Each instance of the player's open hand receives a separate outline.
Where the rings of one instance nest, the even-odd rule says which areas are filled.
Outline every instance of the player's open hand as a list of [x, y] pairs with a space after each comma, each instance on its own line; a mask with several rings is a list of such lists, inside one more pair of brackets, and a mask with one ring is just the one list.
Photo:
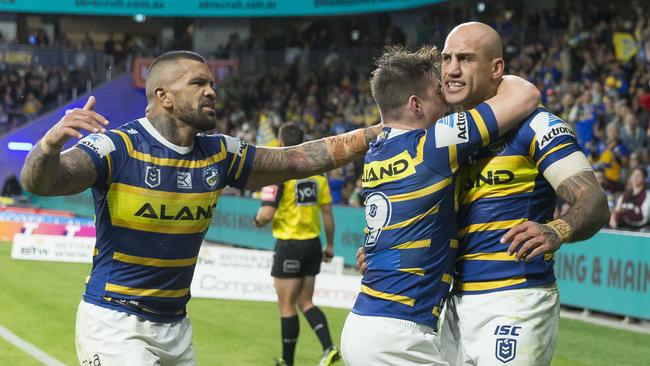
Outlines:
[[364, 274], [367, 268], [367, 265], [365, 255], [365, 250], [363, 246], [358, 249], [356, 256], [357, 260], [356, 268], [357, 270], [360, 274]]
[[550, 226], [541, 224], [531, 221], [526, 221], [510, 229], [501, 239], [501, 244], [510, 244], [508, 251], [509, 256], [516, 252], [516, 260], [530, 260], [541, 254], [548, 252], [552, 252], [558, 249], [562, 243], [560, 236]]
[[94, 106], [96, 101], [94, 96], [90, 96], [83, 108], [76, 108], [67, 114], [46, 133], [42, 141], [45, 150], [56, 151], [60, 151], [65, 143], [72, 137], [84, 138], [80, 131], [84, 130], [91, 133], [106, 132], [104, 127], [109, 123], [103, 116], [93, 111]]

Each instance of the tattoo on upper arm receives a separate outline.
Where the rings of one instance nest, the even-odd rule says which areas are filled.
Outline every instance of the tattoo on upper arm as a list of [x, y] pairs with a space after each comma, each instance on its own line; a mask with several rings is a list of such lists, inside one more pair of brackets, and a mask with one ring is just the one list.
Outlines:
[[73, 148], [61, 155], [61, 167], [59, 171], [59, 177], [60, 181], [57, 185], [58, 188], [64, 189], [68, 192], [78, 193], [90, 187], [96, 182], [97, 176], [97, 172], [90, 156], [79, 148]]
[[28, 157], [22, 172], [21, 177], [25, 186], [34, 193], [42, 195], [64, 195], [78, 193], [93, 185], [97, 178], [97, 173], [90, 157], [84, 152], [77, 148], [72, 148], [61, 154], [45, 154], [40, 148], [38, 143]]
[[573, 230], [573, 240], [584, 240], [590, 237], [598, 231], [606, 222], [609, 217], [609, 211], [605, 194], [595, 177], [593, 171], [585, 171], [573, 175], [565, 180], [558, 186], [557, 195], [571, 205], [570, 209], [566, 214], [561, 217]]
[[602, 189], [596, 180], [594, 173], [591, 171], [586, 171], [573, 175], [566, 179], [558, 186], [557, 193], [560, 198], [571, 204], [575, 203], [578, 198], [582, 198], [586, 192]]
[[253, 160], [252, 167], [253, 171], [266, 170], [281, 169], [283, 165], [283, 159], [281, 149], [267, 148], [258, 147], [255, 156]]

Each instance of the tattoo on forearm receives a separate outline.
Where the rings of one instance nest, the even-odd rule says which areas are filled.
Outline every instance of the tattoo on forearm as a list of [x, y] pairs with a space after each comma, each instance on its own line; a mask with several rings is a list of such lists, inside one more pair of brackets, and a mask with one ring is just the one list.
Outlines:
[[300, 145], [283, 148], [258, 148], [252, 167], [255, 179], [249, 180], [248, 188], [251, 188], [284, 181], [290, 179], [303, 178], [324, 172], [363, 157], [367, 149], [368, 143], [374, 139], [381, 130], [380, 126], [376, 126], [362, 130], [308, 142]]
[[327, 152], [324, 140], [317, 140], [295, 146], [283, 148], [259, 148], [255, 157], [252, 168], [256, 175], [255, 177], [257, 181], [263, 181], [263, 184], [277, 183], [285, 180], [305, 177], [333, 169], [334, 165]]
[[606, 197], [604, 192], [596, 180], [594, 173], [590, 171], [586, 171], [573, 175], [561, 183], [557, 190], [557, 195], [571, 205], [570, 210], [564, 215], [560, 217], [563, 220], [573, 229], [572, 241], [579, 241], [587, 239], [595, 234], [598, 230], [604, 226], [609, 218], [609, 211]]
[[328, 153], [333, 162], [336, 167], [343, 165], [363, 155], [367, 151], [369, 142], [380, 132], [379, 125], [365, 130], [357, 130], [347, 133], [330, 137], [324, 139]]

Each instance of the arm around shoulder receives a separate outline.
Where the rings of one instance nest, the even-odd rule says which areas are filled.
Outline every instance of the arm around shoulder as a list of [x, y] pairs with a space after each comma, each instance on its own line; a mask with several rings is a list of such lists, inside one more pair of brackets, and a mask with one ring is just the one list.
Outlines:
[[496, 119], [499, 129], [499, 135], [502, 135], [509, 130], [515, 127], [538, 107], [541, 99], [541, 94], [535, 85], [522, 78], [511, 75], [505, 75], [502, 80], [495, 96], [486, 101], [492, 110]]

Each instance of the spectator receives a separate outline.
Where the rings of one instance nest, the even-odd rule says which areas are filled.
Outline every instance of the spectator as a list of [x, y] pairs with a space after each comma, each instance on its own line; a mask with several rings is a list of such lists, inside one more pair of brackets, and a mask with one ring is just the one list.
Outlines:
[[638, 120], [636, 116], [632, 113], [628, 113], [624, 119], [624, 124], [620, 131], [620, 138], [622, 142], [629, 151], [636, 151], [641, 149], [645, 146], [646, 142], [646, 133], [638, 125]]
[[32, 119], [38, 114], [42, 107], [42, 103], [37, 99], [33, 92], [29, 92], [26, 98], [22, 109], [24, 114], [26, 115], [28, 119]]
[[592, 103], [592, 93], [587, 89], [582, 92], [578, 104], [574, 105], [569, 115], [568, 121], [571, 126], [575, 127], [576, 135], [578, 143], [585, 152], [587, 152], [593, 148], [594, 132], [594, 126], [596, 122], [597, 115], [595, 106]]
[[613, 121], [616, 116], [615, 106], [613, 97], [607, 96], [603, 96], [602, 101], [603, 108], [601, 112], [598, 116], [598, 126], [597, 128], [598, 132], [596, 137], [600, 139], [603, 137], [601, 131], [604, 131], [605, 127], [609, 122]]
[[606, 140], [598, 143], [596, 147], [596, 157], [597, 166], [603, 169], [605, 177], [613, 186], [620, 186], [621, 178], [621, 169], [627, 163], [627, 159], [629, 155], [629, 151], [626, 146], [622, 143], [619, 137], [619, 131], [618, 127], [615, 123], [611, 122], [606, 126]]
[[341, 167], [328, 172], [328, 182], [332, 198], [332, 204], [341, 204], [343, 203], [342, 199], [343, 197], [342, 193], [345, 182], [345, 177], [343, 167]]
[[650, 218], [650, 195], [647, 190], [645, 184], [647, 173], [645, 169], [638, 167], [633, 170], [629, 178], [627, 188], [621, 197], [619, 197], [616, 207], [611, 213], [609, 225], [613, 228], [627, 228], [638, 229], [648, 225]]
[[[614, 209], [616, 205], [617, 201], [616, 188], [618, 187], [613, 187], [605, 177], [604, 172], [602, 168], [598, 168], [594, 170], [596, 179], [606, 193], [608, 204], [610, 211]], [[563, 211], [561, 211], [561, 215], [565, 213], [564, 211], [565, 207], [563, 205]]]

